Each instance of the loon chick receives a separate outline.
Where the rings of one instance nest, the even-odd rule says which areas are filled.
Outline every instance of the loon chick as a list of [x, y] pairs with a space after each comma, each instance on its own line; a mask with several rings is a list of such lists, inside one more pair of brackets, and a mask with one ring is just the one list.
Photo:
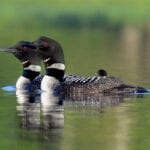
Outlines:
[[63, 50], [60, 44], [56, 41], [47, 37], [43, 37], [45, 36], [38, 38], [37, 40], [33, 42], [33, 45], [36, 46], [36, 50], [41, 59], [44, 63], [45, 64], [46, 74], [43, 78], [41, 84], [41, 90], [44, 91], [49, 91], [53, 89], [57, 86], [63, 81], [63, 77], [65, 72], [65, 62], [64, 57]]
[[15, 45], [11, 47], [7, 48], [4, 48], [0, 49], [2, 51], [12, 53], [22, 64], [23, 68], [23, 72], [21, 76], [18, 79], [16, 83], [16, 88], [20, 90], [25, 89], [27, 85], [33, 81], [40, 73], [41, 69], [41, 62], [40, 58], [36, 53], [34, 50], [36, 48], [32, 43], [25, 41], [20, 41]]
[[106, 77], [107, 76], [107, 72], [105, 70], [101, 69], [97, 71], [97, 75], [100, 77]]

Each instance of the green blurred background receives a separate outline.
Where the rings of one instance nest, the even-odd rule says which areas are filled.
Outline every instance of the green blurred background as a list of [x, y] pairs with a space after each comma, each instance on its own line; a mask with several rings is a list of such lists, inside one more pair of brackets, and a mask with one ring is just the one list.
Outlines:
[[6, 40], [7, 42], [1, 40], [1, 46], [6, 44], [15, 42], [16, 40], [25, 39], [31, 39], [31, 40], [40, 35], [44, 35], [59, 36], [59, 32], [54, 34], [54, 30], [59, 28], [60, 29], [64, 28], [67, 29], [84, 29], [82, 28], [90, 29], [97, 28], [105, 30], [109, 30], [114, 31], [119, 30], [125, 25], [131, 25], [139, 27], [142, 27], [149, 22], [150, 16], [149, 8], [150, 4], [149, 0], [128, 0], [124, 1], [118, 0], [86, 0], [78, 0], [74, 1], [66, 0], [45, 0], [41, 1], [37, 0], [21, 0], [23, 1], [15, 0], [10, 1], [6, 0], [1, 0], [0, 9], [1, 26], [0, 24], [1, 38]]

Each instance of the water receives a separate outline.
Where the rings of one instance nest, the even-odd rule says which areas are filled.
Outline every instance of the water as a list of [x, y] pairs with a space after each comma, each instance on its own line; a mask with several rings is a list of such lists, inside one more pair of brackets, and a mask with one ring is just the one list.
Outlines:
[[[0, 91], [0, 140], [0, 146], [3, 150], [7, 149], [22, 150], [26, 149], [31, 150], [55, 149], [62, 150], [85, 150], [96, 150], [100, 149], [109, 150], [146, 150], [150, 148], [150, 112], [149, 108], [150, 104], [150, 95], [123, 97], [119, 97], [115, 96], [111, 97], [104, 97], [100, 96], [87, 98], [86, 96], [80, 97], [73, 100], [69, 97], [65, 97], [64, 110], [60, 111], [56, 108], [49, 112], [51, 110], [51, 106], [47, 108], [47, 102], [39, 103], [38, 99], [35, 104], [25, 93], [24, 102], [19, 101], [13, 93], [7, 93], [1, 90]], [[69, 31], [57, 35], [56, 39], [60, 40], [64, 48], [67, 67], [67, 73], [75, 73], [81, 75], [94, 75], [98, 68], [103, 68], [107, 70], [109, 75], [111, 75], [119, 77], [129, 84], [142, 86], [146, 88], [150, 88], [150, 73], [149, 69], [150, 65], [149, 57], [150, 55], [148, 43], [144, 43], [143, 36], [138, 32], [133, 29], [129, 29], [125, 28], [119, 35], [114, 34], [102, 33], [99, 31]], [[14, 57], [9, 54], [2, 53], [0, 56], [0, 87], [7, 85], [14, 85], [17, 78], [21, 73], [22, 69], [18, 61]], [[71, 34], [72, 38], [66, 36], [67, 32]], [[49, 124], [58, 126], [49, 127]]]

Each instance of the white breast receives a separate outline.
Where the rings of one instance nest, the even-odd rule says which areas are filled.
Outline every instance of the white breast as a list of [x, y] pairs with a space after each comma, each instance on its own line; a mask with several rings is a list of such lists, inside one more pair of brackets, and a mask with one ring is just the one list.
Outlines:
[[60, 85], [59, 79], [58, 81], [55, 77], [54, 79], [54, 77], [45, 75], [42, 80], [41, 85], [41, 90], [44, 91], [49, 91], [49, 92], [54, 90], [55, 87]]
[[25, 87], [31, 82], [30, 79], [26, 78], [22, 76], [20, 76], [17, 81], [16, 84], [16, 88], [20, 90], [25, 90]]

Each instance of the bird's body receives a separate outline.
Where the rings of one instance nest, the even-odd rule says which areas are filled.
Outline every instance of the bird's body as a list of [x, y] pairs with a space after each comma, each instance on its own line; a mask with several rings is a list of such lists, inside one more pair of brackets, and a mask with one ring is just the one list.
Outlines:
[[[121, 80], [119, 78], [113, 77], [107, 77], [103, 78], [95, 76], [88, 77], [76, 76], [78, 75], [65, 74], [63, 78], [63, 81], [59, 84], [56, 85], [58, 86], [52, 86], [54, 87], [53, 90], [55, 90], [59, 89], [59, 92], [62, 93], [71, 93], [75, 92], [88, 93], [96, 94], [101, 93], [105, 94], [118, 93], [135, 93], [146, 92], [146, 90], [145, 89], [141, 87], [131, 86], [126, 84]], [[39, 75], [29, 84], [27, 88], [28, 90], [33, 92], [37, 90], [40, 90], [42, 80], [44, 76], [45, 75]], [[48, 87], [47, 89], [49, 89]]]

